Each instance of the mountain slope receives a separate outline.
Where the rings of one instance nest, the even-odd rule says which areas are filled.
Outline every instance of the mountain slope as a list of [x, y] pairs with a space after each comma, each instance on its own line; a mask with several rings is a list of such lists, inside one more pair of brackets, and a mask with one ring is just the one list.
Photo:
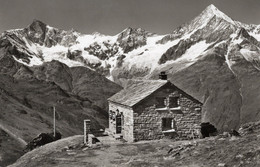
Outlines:
[[[60, 126], [65, 136], [82, 131], [81, 127], [83, 120], [89, 118], [94, 121], [92, 126], [97, 129], [106, 126], [106, 118], [107, 114], [106, 109], [106, 101], [104, 99], [109, 97], [121, 89], [121, 88], [99, 74], [84, 67], [76, 67], [72, 69], [60, 62], [54, 61], [46, 63], [41, 66], [28, 67], [15, 61], [10, 55], [4, 55], [0, 62], [1, 79], [0, 84], [2, 101], [1, 106], [1, 113], [6, 116], [1, 119], [5, 125], [9, 125], [12, 127], [18, 119], [22, 121], [20, 125], [16, 125], [16, 130], [20, 128], [29, 129], [27, 134], [25, 130], [16, 132], [23, 134], [18, 136], [27, 135], [29, 138], [44, 130], [40, 129], [49, 129], [52, 121], [52, 106], [56, 106], [58, 113], [60, 110], [60, 122], [64, 121]], [[45, 123], [39, 127], [31, 125], [39, 122]], [[35, 134], [29, 135], [29, 131], [32, 132], [32, 128], [36, 128]], [[21, 120], [21, 113], [25, 113], [23, 118]], [[35, 117], [35, 120], [27, 120]], [[106, 90], [109, 85], [110, 89]], [[88, 94], [84, 94], [87, 90]], [[62, 128], [63, 126], [67, 128]]]
[[[0, 123], [0, 129], [10, 132], [15, 136], [7, 136], [8, 140], [13, 141], [13, 138], [20, 138], [28, 142], [41, 133], [52, 131], [53, 111], [53, 105], [56, 109], [56, 125], [57, 131], [61, 132], [62, 136], [64, 137], [83, 133], [83, 119], [91, 119], [92, 129], [96, 130], [107, 127], [107, 110], [106, 99], [121, 89], [121, 87], [110, 81], [96, 72], [84, 67], [75, 67], [72, 69], [60, 62], [56, 61], [47, 62], [40, 66], [29, 67], [16, 61], [14, 57], [6, 50], [11, 50], [9, 45], [0, 49]], [[17, 149], [11, 149], [5, 141], [1, 142], [1, 148], [11, 150], [1, 153], [1, 160], [0, 165], [14, 162], [13, 156], [17, 157], [23, 153], [24, 145], [17, 146], [20, 150], [19, 155], [14, 152]], [[1, 133], [3, 136], [5, 133]]]

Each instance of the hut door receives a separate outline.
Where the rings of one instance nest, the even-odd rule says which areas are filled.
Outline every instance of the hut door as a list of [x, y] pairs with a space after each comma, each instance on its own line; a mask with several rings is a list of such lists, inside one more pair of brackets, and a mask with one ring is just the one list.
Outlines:
[[122, 121], [121, 114], [119, 115], [120, 114], [116, 115], [116, 132], [117, 134], [121, 133], [122, 129]]

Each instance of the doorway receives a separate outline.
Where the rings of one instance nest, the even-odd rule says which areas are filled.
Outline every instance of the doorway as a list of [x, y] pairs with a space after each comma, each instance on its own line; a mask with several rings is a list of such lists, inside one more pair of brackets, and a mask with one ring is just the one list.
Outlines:
[[122, 116], [123, 115], [119, 114], [117, 115], [116, 116], [116, 134], [120, 134], [122, 131]]

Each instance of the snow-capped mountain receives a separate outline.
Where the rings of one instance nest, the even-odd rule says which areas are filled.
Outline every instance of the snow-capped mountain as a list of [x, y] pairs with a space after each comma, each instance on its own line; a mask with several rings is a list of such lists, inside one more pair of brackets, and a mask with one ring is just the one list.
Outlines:
[[4, 45], [9, 45], [15, 48], [10, 48], [10, 52], [19, 52], [19, 56], [14, 53], [13, 56], [19, 62], [29, 66], [39, 65], [54, 60], [62, 62], [71, 67], [76, 66], [86, 66], [99, 72], [112, 79], [114, 78], [118, 79], [117, 71], [122, 71], [121, 68], [127, 69], [127, 71], [135, 71], [138, 73], [145, 73], [142, 77], [150, 73], [156, 69], [160, 69], [166, 63], [172, 63], [178, 61], [187, 61], [189, 65], [210, 46], [215, 46], [217, 42], [228, 41], [238, 34], [239, 29], [244, 28], [253, 37], [259, 40], [260, 26], [246, 25], [233, 20], [222, 12], [217, 9], [214, 5], [210, 5], [198, 16], [192, 21], [181, 26], [168, 35], [159, 35], [148, 32], [140, 28], [127, 28], [120, 33], [114, 36], [108, 36], [97, 33], [88, 35], [82, 34], [73, 30], [69, 31], [60, 30], [49, 26], [35, 19], [26, 29], [11, 30], [4, 32], [1, 37], [1, 41], [5, 41]]
[[146, 79], [153, 78], [157, 78], [157, 74], [162, 70], [167, 72], [171, 81], [199, 99], [204, 103], [204, 110], [203, 120], [213, 122], [219, 129], [223, 129], [227, 126], [230, 128], [237, 128], [242, 123], [255, 120], [260, 118], [260, 104], [258, 104], [260, 97], [255, 93], [260, 91], [260, 25], [248, 25], [234, 20], [219, 10], [214, 5], [210, 5], [199, 15], [189, 22], [182, 25], [169, 34], [163, 35], [158, 35], [139, 28], [127, 28], [115, 36], [110, 36], [97, 33], [89, 34], [82, 34], [73, 30], [66, 31], [54, 28], [35, 19], [32, 24], [23, 29], [11, 30], [4, 32], [0, 38], [0, 46], [8, 55], [18, 62], [30, 67], [42, 66], [44, 63], [56, 60], [72, 68], [82, 66], [89, 68], [105, 76], [111, 80], [123, 85], [124, 79], [139, 78]]

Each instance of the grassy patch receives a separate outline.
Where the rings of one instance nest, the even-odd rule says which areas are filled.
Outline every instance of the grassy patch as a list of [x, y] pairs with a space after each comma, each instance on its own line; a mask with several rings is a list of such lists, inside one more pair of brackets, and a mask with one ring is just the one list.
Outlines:
[[142, 154], [151, 154], [149, 153], [154, 152], [157, 150], [155, 148], [152, 144], [148, 143], [144, 143], [146, 144], [138, 144], [137, 147], [138, 148], [138, 152]]
[[76, 158], [83, 157], [83, 156], [86, 157], [94, 157], [98, 155], [95, 153], [95, 150], [86, 150], [84, 153], [80, 154], [77, 155]]
[[150, 167], [154, 165], [155, 164], [153, 164], [146, 162], [138, 160], [139, 161], [134, 161], [130, 163], [129, 164], [130, 167]]
[[[124, 145], [125, 149], [118, 149], [120, 150], [116, 152], [119, 154], [125, 156], [133, 156], [138, 154], [138, 150], [137, 146], [133, 145], [127, 145], [129, 146], [125, 146]], [[121, 145], [120, 147], [122, 147]]]
[[110, 161], [111, 165], [112, 164], [118, 165], [125, 164], [130, 161], [128, 160], [130, 159], [126, 159], [120, 158], [119, 159], [115, 159]]

